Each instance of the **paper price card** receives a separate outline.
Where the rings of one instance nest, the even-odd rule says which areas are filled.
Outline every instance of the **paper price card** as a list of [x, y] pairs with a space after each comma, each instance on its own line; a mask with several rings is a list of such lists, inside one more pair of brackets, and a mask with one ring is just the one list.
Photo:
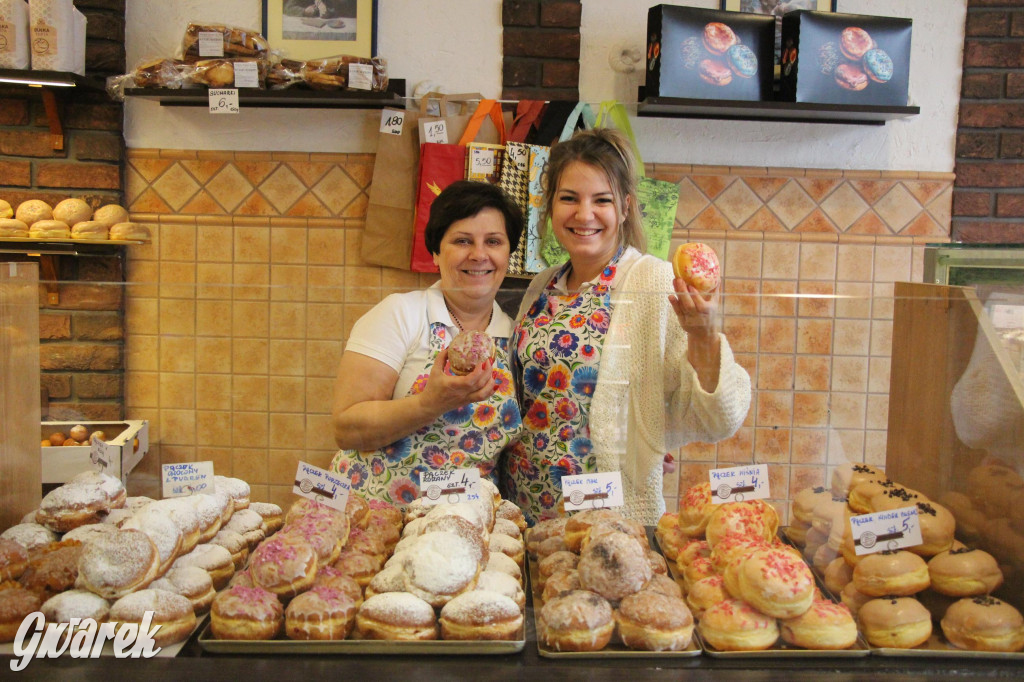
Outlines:
[[480, 477], [479, 470], [472, 468], [466, 469], [431, 471], [423, 471], [420, 475], [420, 495], [425, 506], [432, 506], [444, 503], [455, 503], [469, 501], [474, 501], [480, 499]]
[[118, 448], [110, 446], [104, 441], [93, 435], [90, 439], [90, 460], [97, 468], [98, 472], [103, 472], [110, 467], [113, 457], [118, 455]]
[[208, 94], [209, 98], [209, 113], [214, 114], [239, 114], [238, 90], [233, 88], [231, 89], [210, 89]]
[[302, 497], [316, 501], [341, 511], [345, 510], [351, 486], [347, 480], [343, 480], [339, 475], [300, 461], [296, 473], [293, 489], [293, 493]]
[[563, 476], [561, 481], [565, 510], [569, 511], [586, 509], [620, 507], [624, 505], [623, 490], [620, 471]]
[[189, 496], [193, 494], [206, 494], [211, 495], [215, 494], [214, 477], [214, 467], [212, 461], [185, 463], [165, 464], [161, 466], [163, 482], [162, 487], [163, 498]]
[[496, 155], [495, 150], [487, 149], [473, 148], [471, 151], [471, 173], [487, 176], [493, 174], [495, 170]]
[[992, 306], [991, 319], [994, 327], [998, 329], [1018, 329], [1024, 326], [1024, 306], [1012, 305], [998, 304]]
[[765, 499], [770, 497], [770, 491], [767, 464], [760, 464], [710, 470], [709, 475], [713, 504], [721, 504], [727, 502], [735, 502], [754, 499]]
[[259, 79], [258, 64], [255, 62], [238, 62], [234, 64], [234, 84], [236, 88], [259, 88]]
[[369, 64], [356, 64], [354, 63], [349, 65], [348, 84], [348, 89], [367, 90], [372, 90], [373, 66]]
[[864, 555], [886, 550], [902, 549], [922, 544], [922, 539], [918, 515], [918, 508], [914, 506], [850, 517], [850, 524], [854, 541], [854, 547], [856, 555]]
[[443, 119], [438, 121], [431, 121], [423, 123], [423, 130], [425, 138], [422, 142], [448, 144], [448, 139], [446, 123]]
[[224, 36], [221, 32], [205, 31], [199, 31], [198, 38], [199, 55], [202, 57], [224, 57]]
[[391, 109], [382, 109], [381, 123], [379, 133], [401, 136], [404, 124], [404, 112]]

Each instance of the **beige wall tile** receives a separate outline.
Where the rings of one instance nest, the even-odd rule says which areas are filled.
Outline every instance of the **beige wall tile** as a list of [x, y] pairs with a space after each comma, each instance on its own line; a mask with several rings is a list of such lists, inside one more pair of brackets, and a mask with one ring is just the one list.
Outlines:
[[348, 304], [334, 303], [308, 303], [307, 308], [307, 321], [306, 336], [310, 339], [336, 340], [347, 337], [345, 326], [345, 310]]
[[160, 228], [160, 261], [195, 261], [197, 250], [196, 225], [162, 224]]
[[875, 247], [873, 281], [880, 282], [908, 281], [911, 275], [911, 267], [912, 249], [904, 246], [890, 246], [880, 245]]
[[164, 445], [195, 445], [196, 431], [195, 410], [189, 409], [167, 409], [161, 408], [159, 412], [160, 425], [161, 425], [159, 441]]
[[330, 413], [333, 400], [335, 379], [331, 378], [311, 378], [306, 381], [306, 391], [305, 400], [308, 411], [316, 413]]
[[827, 393], [803, 392], [797, 392], [792, 396], [793, 406], [793, 418], [792, 422], [794, 426], [811, 428], [818, 427], [824, 427], [828, 422], [829, 410]]
[[794, 386], [795, 390], [814, 391], [823, 391], [828, 389], [831, 379], [831, 356], [811, 356], [797, 355], [795, 365]]
[[154, 336], [139, 334], [126, 335], [125, 346], [125, 360], [126, 376], [136, 371], [153, 371], [159, 369], [159, 354], [160, 340], [158, 336]]
[[864, 433], [865, 443], [864, 462], [876, 466], [884, 466], [886, 462], [887, 431], [868, 431]]
[[160, 262], [160, 276], [159, 295], [163, 298], [195, 298], [196, 288], [196, 270], [195, 263], [175, 262]]
[[236, 299], [257, 299], [261, 300], [269, 298], [270, 270], [269, 266], [265, 264], [233, 264], [233, 285], [232, 296]]
[[224, 374], [217, 374], [197, 373], [196, 378], [196, 407], [202, 411], [224, 410], [232, 406], [232, 378]]
[[305, 414], [277, 414], [271, 413], [269, 419], [269, 434], [271, 446], [277, 448], [297, 446], [305, 441]]
[[873, 300], [872, 301], [872, 319], [879, 319], [892, 320], [894, 315], [894, 284], [890, 282], [871, 284]]
[[283, 449], [275, 448], [270, 449], [268, 457], [268, 480], [278, 484], [287, 482], [289, 493], [300, 461], [304, 461], [304, 455], [299, 447]]
[[309, 377], [335, 377], [343, 349], [343, 342], [339, 341], [317, 340], [310, 340], [307, 344], [307, 365], [306, 372]]
[[852, 320], [836, 319], [834, 327], [834, 352], [838, 355], [867, 355], [870, 347], [870, 322], [865, 320]]
[[883, 430], [887, 429], [888, 424], [889, 404], [889, 396], [886, 394], [869, 394], [867, 397], [867, 402], [866, 425], [868, 429], [876, 429]]
[[887, 357], [882, 358], [870, 358], [869, 365], [869, 373], [868, 390], [873, 393], [883, 393], [888, 394], [890, 385], [891, 367], [891, 359]]
[[296, 339], [305, 337], [306, 313], [306, 305], [302, 302], [287, 302], [271, 301], [269, 309], [269, 334], [272, 339]]
[[822, 429], [793, 428], [791, 437], [792, 447], [791, 461], [795, 464], [824, 464], [827, 457], [827, 433]]
[[855, 392], [866, 392], [868, 379], [868, 359], [863, 357], [837, 356], [832, 360], [832, 383], [831, 387], [832, 391]]
[[159, 362], [159, 367], [162, 372], [192, 372], [195, 368], [195, 337], [187, 336], [176, 337], [166, 336], [160, 339]]
[[306, 301], [307, 275], [307, 269], [304, 265], [272, 264], [270, 270], [270, 279], [271, 283], [270, 298], [274, 301]]
[[232, 333], [234, 337], [245, 336], [266, 338], [269, 333], [269, 303], [265, 301], [249, 301], [239, 300], [233, 302], [232, 311]]
[[797, 281], [762, 281], [761, 286], [762, 295], [761, 306], [762, 315], [774, 317], [791, 317], [796, 315], [797, 303], [795, 296], [797, 292]]
[[347, 291], [346, 286], [346, 268], [342, 266], [309, 266], [308, 271], [308, 279], [307, 298], [311, 301], [334, 303], [340, 303], [346, 300]]
[[217, 374], [229, 374], [233, 371], [232, 350], [232, 341], [228, 338], [196, 338], [196, 371]]
[[131, 298], [126, 301], [125, 322], [125, 333], [130, 336], [141, 335], [155, 335], [160, 333], [159, 324], [159, 299], [137, 298]]
[[272, 376], [292, 376], [301, 377], [305, 375], [306, 365], [306, 342], [300, 339], [288, 340], [272, 339], [269, 343], [269, 371]]
[[163, 444], [160, 453], [161, 464], [183, 463], [196, 461], [197, 449], [193, 446]]
[[161, 335], [195, 335], [195, 301], [182, 299], [162, 299], [160, 303], [160, 310], [159, 314]]
[[892, 343], [893, 323], [886, 320], [873, 320], [871, 324], [871, 354], [880, 356], [891, 355]]
[[802, 317], [833, 317], [835, 313], [835, 283], [820, 281], [802, 281], [799, 285], [798, 314]]
[[197, 446], [196, 451], [197, 461], [211, 461], [214, 466], [214, 470], [215, 474], [226, 475], [222, 473], [227, 471], [229, 476], [232, 469], [231, 453], [231, 449], [224, 447], [213, 447]]
[[[707, 455], [714, 464], [711, 468], [717, 468], [722, 461], [745, 463], [753, 462], [755, 431], [754, 427], [744, 426], [739, 428], [733, 436], [719, 443], [716, 457], [713, 452]], [[687, 445], [687, 456], [691, 453]], [[705, 474], [705, 481], [708, 479]]]
[[757, 280], [741, 279], [728, 279], [724, 281], [721, 297], [721, 310], [725, 315], [748, 316], [755, 316], [759, 314], [761, 298], [759, 294], [759, 284]]
[[270, 375], [268, 383], [268, 409], [273, 413], [304, 413], [306, 409], [306, 404], [308, 392], [306, 379], [301, 376], [278, 376]]
[[[235, 462], [237, 466], [237, 458], [238, 448], [265, 448], [268, 444], [268, 413], [264, 411], [260, 412], [244, 412], [236, 409], [233, 413], [232, 426], [232, 444], [236, 449]], [[265, 482], [265, 477], [261, 481]]]
[[[232, 413], [228, 411], [199, 410], [196, 414], [197, 432], [197, 445], [202, 446], [229, 447], [232, 443]], [[217, 468], [215, 463], [215, 472]]]
[[196, 260], [200, 262], [207, 262], [230, 263], [233, 257], [233, 232], [234, 228], [230, 225], [215, 225], [205, 224], [196, 228], [196, 239], [197, 249]]
[[196, 300], [196, 335], [201, 336], [222, 336], [227, 337], [231, 335], [232, 329], [230, 322], [233, 318], [233, 303], [229, 300], [201, 300]]
[[263, 375], [249, 375], [235, 374], [232, 378], [232, 397], [231, 406], [236, 412], [243, 411], [266, 411], [268, 407], [268, 377]]
[[837, 248], [837, 266], [836, 279], [840, 281], [863, 282], [869, 280], [873, 269], [874, 246], [866, 244], [839, 244]]
[[791, 467], [789, 488], [791, 497], [801, 490], [809, 487], [822, 486], [826, 484], [825, 475], [826, 471], [824, 466], [795, 466]]
[[[790, 460], [791, 430], [787, 428], [760, 428], [755, 429], [755, 460], [760, 463], [788, 463]], [[777, 496], [778, 489], [773, 484], [771, 488], [773, 496]]]
[[150, 407], [159, 407], [159, 395], [160, 375], [156, 372], [138, 371], [126, 372], [125, 379], [125, 403], [127, 408]]
[[794, 280], [798, 278], [799, 262], [799, 244], [795, 242], [766, 242], [763, 247], [763, 263], [762, 270], [764, 278], [773, 279]]
[[862, 282], [836, 282], [836, 289], [835, 316], [841, 318], [867, 318], [871, 317], [872, 295], [870, 284]]
[[234, 263], [244, 262], [263, 263], [270, 262], [270, 228], [253, 226], [234, 226]]
[[306, 421], [306, 444], [307, 450], [319, 451], [325, 455], [337, 450], [333, 436], [333, 427], [331, 415], [308, 414]]
[[758, 348], [759, 323], [757, 318], [738, 318], [728, 317], [723, 322], [723, 329], [734, 352], [756, 352]]
[[240, 448], [236, 447], [233, 452], [232, 461], [233, 476], [249, 482], [251, 486], [261, 484], [265, 484], [269, 481], [268, 474], [268, 450], [264, 447]]
[[196, 278], [197, 284], [196, 293], [197, 299], [211, 299], [230, 300], [232, 296], [232, 287], [233, 269], [230, 263], [198, 263], [196, 267]]
[[833, 319], [798, 319], [797, 324], [797, 352], [801, 354], [813, 354], [818, 355], [830, 353], [832, 347]]
[[776, 427], [789, 427], [793, 422], [793, 393], [785, 391], [766, 391], [762, 390], [757, 393], [755, 398], [757, 407], [756, 422], [757, 426]]
[[758, 390], [791, 390], [794, 383], [794, 358], [790, 355], [762, 355], [759, 360], [756, 386]]
[[160, 376], [160, 405], [164, 408], [186, 408], [190, 409], [195, 407], [195, 383], [193, 374], [162, 372]]
[[823, 244], [802, 242], [800, 248], [799, 279], [804, 280], [834, 280], [836, 276], [836, 262], [838, 245], [834, 244]]
[[866, 395], [862, 393], [850, 393], [832, 392], [830, 399], [830, 425], [837, 429], [863, 429], [865, 425]]
[[760, 342], [759, 351], [766, 353], [793, 353], [796, 345], [796, 320], [784, 318], [762, 318], [760, 326]]
[[839, 429], [834, 429], [829, 431], [829, 464], [840, 464], [852, 462], [863, 462], [864, 448], [864, 434], [863, 430]]
[[[346, 249], [349, 241], [348, 233], [356, 234], [354, 231], [348, 231], [335, 228], [309, 228], [308, 233], [308, 242], [307, 251], [309, 264], [334, 265], [341, 265], [346, 263]], [[358, 247], [354, 255], [358, 256]]]
[[373, 308], [373, 304], [349, 303], [344, 304], [344, 322], [343, 333], [340, 339], [347, 341], [353, 325], [366, 313]]
[[265, 339], [243, 338], [235, 338], [232, 342], [232, 349], [233, 365], [236, 372], [257, 373], [264, 374], [268, 372], [268, 351]]
[[305, 264], [307, 259], [307, 230], [303, 227], [272, 226], [270, 228], [270, 258], [272, 263]]

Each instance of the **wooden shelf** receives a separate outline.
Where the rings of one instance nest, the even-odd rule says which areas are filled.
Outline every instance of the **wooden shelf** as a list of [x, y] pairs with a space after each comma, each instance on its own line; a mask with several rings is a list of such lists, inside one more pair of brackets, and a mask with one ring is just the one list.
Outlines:
[[887, 121], [914, 116], [921, 112], [918, 106], [891, 106], [851, 105], [772, 101], [746, 101], [677, 98], [667, 97], [646, 97], [641, 87], [636, 114], [641, 117], [686, 118], [736, 120], [866, 125], [884, 125]]
[[[381, 109], [389, 106], [405, 108], [405, 79], [390, 79], [387, 92], [342, 90], [324, 91], [293, 87], [279, 90], [247, 88], [239, 89], [239, 106], [263, 108], [323, 108], [346, 109]], [[204, 87], [175, 89], [155, 88], [127, 88], [124, 96], [159, 102], [161, 106], [200, 106], [205, 107], [209, 105], [208, 89]]]

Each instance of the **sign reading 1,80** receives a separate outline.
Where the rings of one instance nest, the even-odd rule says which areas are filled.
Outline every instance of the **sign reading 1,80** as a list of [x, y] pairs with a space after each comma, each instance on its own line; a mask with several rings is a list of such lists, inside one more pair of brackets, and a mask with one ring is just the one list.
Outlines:
[[451, 470], [425, 471], [420, 474], [420, 495], [424, 505], [431, 506], [444, 503], [455, 503], [480, 499], [480, 471], [474, 468]]

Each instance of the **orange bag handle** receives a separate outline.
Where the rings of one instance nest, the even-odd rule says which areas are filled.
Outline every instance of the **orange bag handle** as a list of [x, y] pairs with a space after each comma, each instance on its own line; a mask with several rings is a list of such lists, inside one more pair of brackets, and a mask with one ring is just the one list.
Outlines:
[[478, 133], [485, 118], [490, 117], [499, 133], [501, 146], [507, 143], [507, 134], [500, 104], [496, 100], [484, 99], [480, 103], [471, 118], [464, 133], [457, 144], [464, 146], [473, 141]]

